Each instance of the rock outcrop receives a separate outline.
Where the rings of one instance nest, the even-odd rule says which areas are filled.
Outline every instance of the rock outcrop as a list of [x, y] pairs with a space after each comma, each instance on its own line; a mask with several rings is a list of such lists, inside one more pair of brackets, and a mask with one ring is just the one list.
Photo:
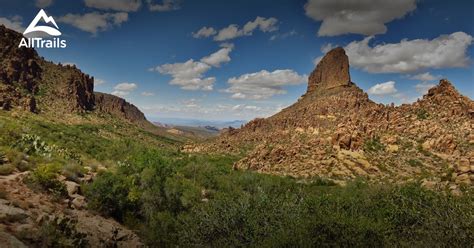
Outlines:
[[414, 103], [398, 106], [378, 104], [370, 100], [367, 94], [350, 81], [348, 58], [342, 48], [336, 48], [328, 53], [317, 66], [309, 78], [308, 90], [296, 103], [265, 119], [255, 119], [239, 129], [234, 129], [223, 134], [213, 142], [193, 147], [187, 146], [186, 151], [212, 152], [221, 151], [238, 153], [251, 147], [246, 156], [233, 166], [237, 169], [250, 169], [265, 173], [311, 178], [315, 176], [328, 178], [340, 182], [358, 177], [364, 177], [375, 181], [386, 180], [394, 182], [421, 179], [428, 185], [457, 192], [462, 185], [474, 185], [474, 151], [472, 147], [474, 143], [474, 101], [460, 94], [448, 80], [443, 79], [421, 99]]
[[33, 112], [44, 111], [49, 112], [79, 112], [90, 111], [94, 109], [93, 78], [83, 73], [74, 66], [65, 66], [59, 65], [49, 62], [38, 56], [37, 52], [33, 49], [24, 47], [18, 48], [22, 35], [0, 24], [0, 108], [7, 110], [14, 108], [18, 108]]
[[8, 29], [0, 24], [0, 109], [8, 110], [15, 107], [18, 107], [28, 111], [35, 112], [36, 106], [35, 94], [37, 94], [42, 74], [42, 70], [37, 61], [39, 58], [36, 52], [32, 49], [22, 48], [18, 48], [18, 44], [23, 35]]
[[137, 123], [142, 123], [147, 121], [144, 115], [137, 107], [121, 98], [113, 95], [103, 93], [95, 92], [95, 108], [97, 112], [102, 113], [107, 113], [112, 115], [116, 117], [123, 118], [132, 122]]
[[310, 74], [308, 83], [308, 87], [307, 92], [312, 92], [318, 89], [322, 90], [329, 89], [337, 87], [349, 86], [351, 82], [349, 70], [349, 60], [343, 48], [339, 47], [332, 50], [325, 55], [318, 64], [315, 70]]
[[145, 116], [138, 108], [121, 98], [107, 94], [94, 92], [94, 78], [84, 73], [75, 66], [56, 64], [41, 59], [34, 49], [17, 47], [23, 35], [0, 25], [0, 109], [7, 110], [18, 108], [33, 112], [48, 112], [57, 116], [72, 113], [96, 111], [101, 114], [107, 113], [115, 117], [136, 123], [147, 122]]

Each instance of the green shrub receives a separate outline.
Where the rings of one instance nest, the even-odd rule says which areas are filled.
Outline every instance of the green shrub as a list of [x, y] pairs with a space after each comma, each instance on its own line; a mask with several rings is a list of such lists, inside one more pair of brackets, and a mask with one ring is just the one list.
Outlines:
[[429, 113], [424, 109], [418, 109], [416, 113], [418, 119], [420, 120], [424, 120], [428, 118], [429, 117]]
[[8, 175], [13, 173], [15, 169], [15, 167], [11, 164], [2, 164], [4, 165], [0, 165], [0, 175]]
[[36, 185], [40, 186], [41, 188], [50, 192], [58, 196], [67, 196], [66, 185], [57, 179], [57, 178], [61, 170], [61, 165], [54, 163], [44, 164], [38, 166], [31, 174], [30, 181]]
[[39, 230], [41, 237], [41, 241], [37, 244], [42, 247], [89, 247], [87, 239], [86, 240], [87, 235], [79, 232], [76, 230], [77, 220], [71, 219], [66, 217], [62, 217], [54, 216], [53, 218], [45, 220], [40, 226]]
[[72, 181], [79, 182], [79, 178], [84, 176], [85, 170], [81, 165], [73, 161], [72, 162], [68, 162], [62, 169], [62, 175], [66, 177], [67, 179]]
[[380, 141], [379, 137], [375, 137], [371, 139], [365, 141], [363, 149], [367, 152], [375, 152], [382, 151], [386, 148], [385, 147]]
[[422, 167], [423, 165], [424, 164], [420, 161], [416, 159], [409, 159], [407, 162], [410, 166], [415, 167]]

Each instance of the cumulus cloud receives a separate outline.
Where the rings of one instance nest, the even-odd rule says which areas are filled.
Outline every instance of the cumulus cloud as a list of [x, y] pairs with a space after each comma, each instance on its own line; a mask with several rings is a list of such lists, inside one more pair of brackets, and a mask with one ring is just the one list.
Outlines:
[[112, 0], [114, 1], [106, 0], [85, 0], [85, 3], [87, 7], [89, 7], [104, 10], [110, 10], [128, 12], [136, 11], [140, 8], [141, 4], [141, 0]]
[[386, 95], [391, 95], [397, 93], [397, 89], [395, 87], [395, 82], [393, 81], [387, 81], [389, 82], [380, 83], [375, 85], [370, 88], [369, 88], [368, 92], [369, 94], [381, 96]]
[[211, 66], [205, 63], [198, 61], [194, 61], [193, 59], [189, 59], [189, 60], [183, 63], [164, 64], [151, 69], [151, 71], [157, 71], [163, 74], [171, 75], [173, 79], [170, 82], [171, 85], [177, 85], [181, 87], [181, 89], [188, 90], [203, 90], [207, 91], [213, 89], [213, 85], [216, 79], [213, 77], [204, 78], [203, 75], [206, 72], [211, 69]]
[[231, 61], [229, 54], [233, 49], [234, 48], [233, 44], [223, 44], [224, 47], [219, 50], [216, 52], [208, 56], [202, 58], [201, 61], [209, 65], [216, 67], [220, 67], [220, 64], [223, 63]]
[[273, 17], [270, 18], [258, 17], [253, 21], [248, 21], [241, 30], [237, 24], [231, 24], [227, 27], [220, 30], [214, 38], [215, 41], [223, 41], [232, 39], [243, 36], [248, 36], [252, 35], [254, 30], [258, 29], [263, 32], [273, 32], [278, 30], [278, 20]]
[[15, 16], [11, 18], [1, 17], [0, 18], [0, 25], [4, 25], [5, 27], [21, 33], [23, 33], [25, 29], [22, 24], [22, 18], [19, 16]]
[[305, 12], [307, 16], [317, 21], [322, 21], [321, 25], [318, 31], [318, 36], [333, 36], [350, 33], [368, 35], [381, 34], [387, 31], [385, 24], [402, 17], [408, 13], [416, 9], [416, 0], [399, 0], [395, 1], [375, 0], [309, 0], [305, 5]]
[[163, 0], [161, 4], [156, 4], [151, 0], [147, 0], [149, 9], [150, 11], [154, 11], [163, 12], [176, 10], [180, 9], [180, 0]]
[[216, 77], [204, 77], [204, 74], [213, 67], [220, 67], [221, 64], [231, 60], [229, 53], [233, 50], [234, 46], [233, 44], [225, 43], [221, 45], [222, 48], [208, 56], [203, 57], [200, 61], [195, 61], [191, 59], [183, 63], [164, 64], [148, 70], [150, 71], [168, 75], [172, 76], [171, 85], [178, 85], [181, 89], [188, 90], [201, 90], [208, 91], [213, 90], [213, 86], [216, 80]]
[[36, 0], [36, 3], [35, 3], [38, 8], [45, 8], [49, 6], [53, 3], [53, 0]]
[[93, 12], [91, 13], [87, 13], [83, 15], [77, 14], [67, 14], [59, 18], [58, 21], [64, 23], [69, 24], [81, 30], [97, 35], [98, 32], [105, 31], [115, 26], [119, 26], [124, 22], [128, 21], [128, 13], [124, 12], [112, 13], [103, 13]]
[[129, 93], [133, 91], [138, 87], [137, 84], [124, 82], [125, 83], [121, 83], [117, 84], [114, 88], [114, 90], [111, 94], [121, 97], [123, 97], [129, 95]]
[[283, 86], [292, 85], [296, 85], [307, 81], [307, 75], [300, 75], [296, 72], [292, 70], [287, 69], [285, 70], [277, 70], [270, 72], [263, 70], [258, 72], [246, 74], [228, 79], [228, 82], [231, 86], [223, 91], [232, 94], [231, 98], [240, 99], [253, 99], [257, 100], [262, 99], [266, 99], [278, 94], [285, 94], [286, 92], [283, 88]]
[[195, 33], [192, 33], [194, 38], [206, 38], [215, 35], [217, 32], [214, 28], [210, 27], [203, 27]]
[[370, 46], [369, 42], [374, 36], [367, 37], [361, 41], [353, 41], [345, 47], [346, 53], [349, 57], [351, 65], [372, 73], [410, 73], [431, 68], [441, 68], [464, 67], [468, 66], [469, 58], [466, 52], [473, 39], [472, 36], [463, 32], [456, 32], [449, 35], [442, 35], [432, 40], [422, 39], [408, 40], [404, 39], [400, 43], [384, 44], [374, 46]]

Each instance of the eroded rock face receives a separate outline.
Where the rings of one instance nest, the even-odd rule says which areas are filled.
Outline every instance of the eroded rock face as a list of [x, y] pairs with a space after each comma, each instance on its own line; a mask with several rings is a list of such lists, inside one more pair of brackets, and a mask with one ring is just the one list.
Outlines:
[[34, 96], [38, 91], [38, 86], [41, 80], [42, 70], [36, 61], [39, 59], [37, 54], [33, 49], [16, 47], [23, 35], [8, 29], [2, 25], [0, 25], [0, 109], [9, 110], [12, 108], [17, 107], [21, 108], [25, 110], [35, 112], [36, 110], [36, 102]]
[[94, 110], [93, 78], [83, 73], [74, 66], [63, 66], [52, 63], [40, 58], [34, 49], [26, 48], [18, 48], [18, 44], [23, 36], [19, 33], [0, 25], [0, 109], [7, 110], [14, 108], [18, 108], [33, 112], [43, 111], [60, 112], [80, 112]]
[[95, 107], [96, 111], [103, 113], [107, 113], [117, 117], [124, 118], [132, 122], [138, 123], [147, 121], [144, 115], [137, 107], [121, 98], [113, 95], [103, 93], [95, 92]]
[[309, 77], [308, 86], [307, 92], [309, 93], [314, 91], [318, 89], [322, 90], [329, 89], [342, 86], [349, 86], [351, 82], [349, 71], [349, 61], [347, 56], [343, 48], [339, 47], [328, 52], [318, 64], [316, 68]]

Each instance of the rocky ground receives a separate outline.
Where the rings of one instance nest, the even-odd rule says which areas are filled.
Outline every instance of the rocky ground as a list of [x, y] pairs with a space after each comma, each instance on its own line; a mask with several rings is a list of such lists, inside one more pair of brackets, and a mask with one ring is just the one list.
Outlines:
[[[0, 176], [0, 243], [2, 247], [43, 247], [62, 246], [66, 245], [70, 247], [142, 247], [140, 240], [132, 231], [124, 227], [114, 220], [106, 218], [87, 210], [87, 202], [81, 194], [81, 187], [77, 182], [69, 181], [63, 177], [59, 179], [66, 184], [68, 196], [59, 198], [50, 193], [33, 190], [27, 186], [26, 182], [30, 172], [18, 172], [5, 176]], [[93, 179], [94, 173], [88, 173], [81, 180], [83, 184]]]

